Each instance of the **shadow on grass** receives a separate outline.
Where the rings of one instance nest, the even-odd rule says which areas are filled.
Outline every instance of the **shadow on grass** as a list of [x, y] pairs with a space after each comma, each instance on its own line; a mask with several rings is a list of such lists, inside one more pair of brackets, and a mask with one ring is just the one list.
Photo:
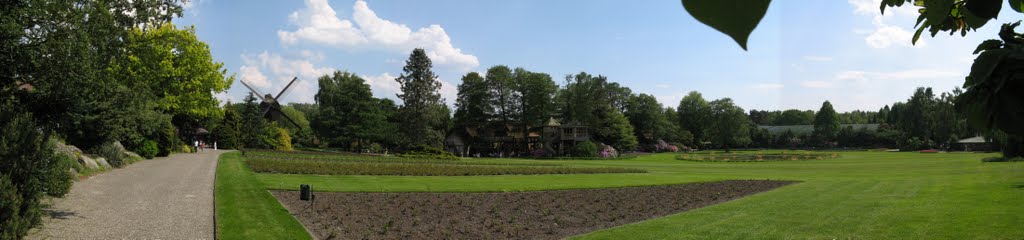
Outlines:
[[986, 157], [988, 158], [984, 158], [980, 161], [985, 162], [1024, 162], [1024, 157], [1004, 158], [1006, 157]]
[[52, 218], [57, 219], [66, 220], [77, 216], [76, 212], [64, 210], [48, 209], [43, 209], [43, 212]]

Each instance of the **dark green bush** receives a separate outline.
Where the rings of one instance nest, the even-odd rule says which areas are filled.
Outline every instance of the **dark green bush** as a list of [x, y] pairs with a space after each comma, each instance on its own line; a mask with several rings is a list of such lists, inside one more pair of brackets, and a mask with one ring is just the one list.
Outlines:
[[417, 145], [412, 147], [411, 147], [404, 153], [400, 155], [401, 157], [414, 158], [422, 158], [443, 159], [454, 160], [458, 159], [458, 157], [449, 152], [445, 151], [441, 149], [425, 145]]
[[[6, 175], [0, 175], [0, 214], [0, 239], [19, 239], [26, 234], [28, 230], [38, 223], [38, 219], [40, 215], [39, 208], [36, 204], [26, 204], [21, 193], [19, 193], [17, 188]], [[26, 205], [32, 205], [27, 209], [21, 209]]]
[[73, 180], [69, 170], [72, 166], [61, 160], [54, 151], [53, 141], [46, 141], [47, 138], [34, 123], [30, 114], [18, 114], [10, 112], [10, 107], [0, 107], [0, 239], [18, 239], [26, 235], [30, 229], [40, 224], [42, 213], [39, 200], [44, 195], [55, 197], [61, 197], [69, 191]]
[[147, 159], [151, 159], [156, 156], [159, 151], [158, 146], [156, 142], [151, 140], [145, 140], [141, 145], [136, 151], [139, 155]]
[[157, 139], [158, 151], [156, 156], [167, 156], [176, 149], [179, 145], [177, 140], [176, 131], [173, 125], [170, 121], [165, 121], [167, 122], [162, 123], [161, 129], [157, 132]]
[[571, 152], [574, 157], [598, 157], [598, 148], [596, 144], [590, 141], [584, 141], [586, 142], [581, 142], [577, 144], [573, 147]]

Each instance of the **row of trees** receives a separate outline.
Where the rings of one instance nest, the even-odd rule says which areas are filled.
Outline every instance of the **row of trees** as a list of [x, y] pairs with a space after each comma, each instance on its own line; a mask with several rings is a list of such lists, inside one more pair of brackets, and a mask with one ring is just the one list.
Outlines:
[[[389, 99], [374, 98], [366, 81], [352, 73], [340, 72], [319, 78], [320, 90], [315, 97], [317, 104], [294, 104], [285, 109], [303, 109], [297, 118], [309, 119], [312, 136], [295, 138], [295, 143], [342, 148], [354, 151], [373, 151], [422, 145], [441, 147], [445, 134], [455, 130], [468, 128], [515, 129], [525, 135], [530, 128], [541, 126], [547, 118], [554, 117], [565, 123], [576, 123], [589, 126], [593, 140], [626, 151], [654, 151], [660, 141], [698, 148], [731, 148], [740, 147], [777, 148], [885, 147], [911, 149], [938, 148], [955, 148], [957, 139], [974, 136], [978, 134], [954, 108], [953, 103], [962, 92], [959, 88], [936, 96], [930, 88], [918, 88], [906, 102], [898, 102], [875, 111], [836, 112], [830, 102], [825, 101], [819, 110], [745, 111], [728, 98], [707, 101], [699, 92], [691, 92], [681, 99], [676, 109], [665, 107], [649, 94], [637, 94], [602, 75], [595, 76], [584, 72], [566, 76], [563, 86], [556, 84], [548, 74], [500, 65], [489, 68], [483, 73], [471, 72], [462, 77], [452, 118], [440, 97], [436, 77], [430, 70], [429, 59], [419, 50], [414, 50], [409, 59], [403, 75], [395, 80], [402, 83], [402, 92], [398, 96], [407, 104], [397, 105]], [[770, 133], [758, 125], [808, 125], [814, 128], [809, 134], [794, 132]], [[490, 143], [471, 138], [466, 140], [477, 149], [491, 149]], [[880, 124], [877, 130], [842, 126], [841, 124]]]
[[52, 153], [55, 142], [60, 141], [94, 152], [100, 147], [118, 141], [130, 150], [139, 151], [144, 146], [158, 145], [159, 156], [181, 148], [182, 141], [190, 138], [195, 128], [211, 124], [222, 117], [223, 112], [213, 94], [227, 90], [234, 78], [227, 75], [222, 64], [213, 60], [208, 46], [197, 39], [193, 27], [179, 28], [170, 23], [173, 17], [182, 15], [182, 2], [177, 0], [98, 0], [82, 1], [14, 0], [4, 2], [0, 11], [0, 124], [3, 128], [0, 138], [0, 223], [0, 238], [19, 238], [40, 222], [39, 198], [44, 195], [62, 196], [70, 186], [69, 165], [75, 163]]
[[[972, 127], [980, 130], [1000, 142], [1005, 159], [1024, 157], [1024, 125], [1020, 124], [1024, 119], [1024, 100], [1019, 93], [1024, 89], [1022, 82], [1024, 70], [1024, 36], [1015, 30], [1022, 22], [1018, 22], [1003, 23], [996, 39], [985, 40], [979, 44], [972, 54], [978, 55], [972, 65], [970, 74], [965, 78], [963, 94], [955, 98], [956, 115], [963, 116]], [[966, 36], [970, 31], [979, 29], [1001, 14], [1004, 0], [977, 0], [965, 1], [943, 0], [929, 1], [907, 0], [882, 0], [879, 11], [884, 14], [887, 7], [915, 7], [919, 15], [914, 26], [917, 30], [910, 41], [915, 44], [926, 30], [934, 37], [941, 32]], [[728, 35], [745, 49], [747, 39], [767, 10], [770, 0], [747, 5], [746, 11], [735, 11], [732, 1], [683, 1], [684, 8], [699, 21]], [[934, 130], [934, 125], [904, 128], [913, 135], [924, 135], [926, 140], [933, 140], [949, 133], [945, 132], [933, 135], [920, 130], [930, 128]], [[1013, 12], [1024, 13], [1024, 3], [1020, 0], [1006, 0]], [[947, 131], [963, 131], [955, 126]], [[906, 119], [914, 119], [921, 116], [911, 116]], [[923, 109], [929, 106], [919, 105]], [[947, 116], [945, 120], [953, 119]]]
[[[319, 89], [314, 97], [315, 103], [293, 103], [282, 107], [282, 112], [292, 119], [300, 126], [295, 127], [288, 123], [264, 123], [272, 128], [281, 127], [293, 136], [292, 143], [303, 147], [325, 147], [356, 151], [382, 152], [392, 149], [403, 149], [426, 146], [440, 148], [446, 132], [451, 126], [452, 122], [450, 110], [439, 93], [440, 83], [432, 70], [432, 63], [423, 49], [415, 49], [410, 55], [403, 73], [395, 80], [401, 85], [401, 92], [396, 96], [404, 102], [401, 106], [386, 98], [374, 98], [366, 80], [351, 72], [338, 71], [317, 79]], [[235, 146], [252, 147], [276, 147], [273, 135], [265, 134], [260, 135], [265, 141], [250, 140], [248, 144], [240, 144]], [[255, 122], [263, 118], [252, 116], [244, 116], [240, 118]], [[243, 105], [252, 105], [248, 99]], [[224, 137], [217, 137], [223, 141]]]

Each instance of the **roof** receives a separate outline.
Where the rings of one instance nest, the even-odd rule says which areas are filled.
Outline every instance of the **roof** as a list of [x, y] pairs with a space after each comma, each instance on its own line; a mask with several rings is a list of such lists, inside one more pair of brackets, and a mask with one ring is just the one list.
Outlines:
[[[773, 134], [778, 134], [790, 131], [795, 134], [800, 135], [809, 134], [813, 133], [814, 129], [814, 125], [781, 125], [777, 126], [759, 125], [758, 128], [764, 129], [768, 131]], [[865, 129], [866, 130], [875, 131], [879, 128], [880, 124], [840, 124], [840, 129], [850, 127], [855, 130]]]
[[545, 124], [545, 126], [560, 126], [561, 124], [556, 120], [552, 117], [550, 117], [548, 121]]
[[973, 137], [959, 140], [958, 143], [986, 143], [985, 138], [981, 136], [975, 136], [977, 137]]

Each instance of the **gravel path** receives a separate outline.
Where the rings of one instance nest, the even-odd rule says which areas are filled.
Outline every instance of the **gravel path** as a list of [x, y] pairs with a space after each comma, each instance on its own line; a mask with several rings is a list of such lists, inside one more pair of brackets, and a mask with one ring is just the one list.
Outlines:
[[33, 230], [27, 238], [32, 239], [215, 239], [215, 234], [213, 191], [217, 157], [224, 152], [208, 149], [204, 152], [193, 154], [176, 154], [166, 157], [142, 161], [123, 168], [103, 173], [75, 183], [70, 193], [61, 199], [53, 199], [51, 208], [46, 209], [50, 216], [44, 216], [42, 227]]

